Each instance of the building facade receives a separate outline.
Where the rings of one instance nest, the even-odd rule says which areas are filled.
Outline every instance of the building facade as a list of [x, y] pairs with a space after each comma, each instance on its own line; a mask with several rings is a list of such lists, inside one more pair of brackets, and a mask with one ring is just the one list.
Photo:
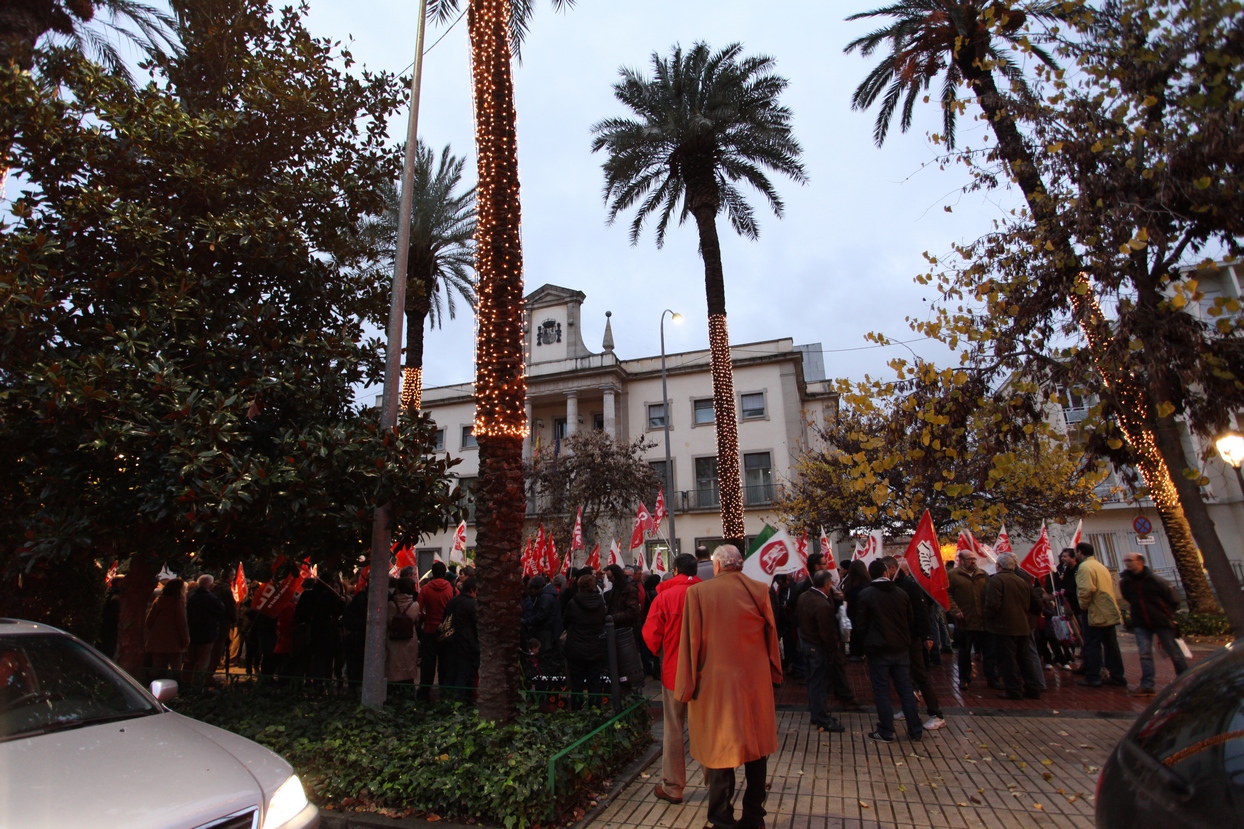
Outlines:
[[[666, 354], [668, 400], [661, 400], [661, 355], [625, 360], [616, 356], [611, 322], [606, 314], [600, 353], [586, 347], [581, 307], [586, 295], [578, 291], [546, 284], [526, 297], [525, 321], [528, 436], [524, 453], [561, 452], [561, 441], [584, 429], [603, 430], [622, 443], [643, 437], [656, 444], [646, 455], [659, 480], [665, 481], [664, 426], [669, 417], [673, 488], [666, 496], [668, 509], [675, 514], [677, 538], [670, 540], [677, 551], [692, 551], [700, 542], [712, 546], [721, 540], [715, 430], [709, 350]], [[786, 477], [795, 458], [816, 436], [816, 427], [837, 415], [837, 397], [826, 380], [820, 344], [797, 346], [788, 338], [732, 346], [747, 535], [759, 534], [765, 522], [775, 523], [770, 508], [778, 481]], [[477, 447], [472, 432], [475, 409], [472, 383], [423, 389], [423, 408], [437, 424], [437, 449], [461, 460], [453, 472], [469, 485], [478, 474]], [[446, 558], [452, 541], [452, 530], [427, 538], [418, 548], [421, 570], [438, 554]], [[467, 548], [475, 543], [474, 511], [468, 510]], [[619, 538], [624, 548], [630, 538]]]

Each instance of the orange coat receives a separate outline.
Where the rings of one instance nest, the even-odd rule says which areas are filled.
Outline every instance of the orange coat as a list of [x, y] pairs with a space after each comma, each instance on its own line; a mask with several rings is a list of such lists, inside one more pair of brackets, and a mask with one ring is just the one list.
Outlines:
[[687, 702], [691, 755], [706, 768], [732, 768], [774, 753], [778, 746], [773, 685], [782, 682], [781, 656], [768, 587], [736, 571], [722, 571], [716, 578], [691, 586], [686, 595], [674, 692], [677, 699]]

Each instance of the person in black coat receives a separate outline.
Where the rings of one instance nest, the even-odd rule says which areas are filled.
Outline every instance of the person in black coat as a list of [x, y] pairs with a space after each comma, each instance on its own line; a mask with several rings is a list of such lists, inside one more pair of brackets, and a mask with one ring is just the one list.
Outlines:
[[907, 560], [887, 556], [882, 559], [886, 566], [888, 576], [908, 595], [913, 611], [912, 637], [909, 649], [909, 669], [914, 685], [920, 690], [930, 718], [922, 726], [933, 731], [945, 725], [939, 699], [930, 677], [926, 656], [934, 649], [934, 640], [930, 622], [929, 606], [932, 600], [910, 573], [910, 566]]
[[1174, 614], [1179, 609], [1180, 600], [1171, 585], [1146, 567], [1144, 557], [1139, 553], [1132, 552], [1124, 556], [1125, 569], [1120, 575], [1120, 592], [1129, 606], [1129, 615], [1140, 658], [1141, 678], [1139, 686], [1130, 692], [1133, 696], [1151, 696], [1156, 693], [1153, 641], [1157, 638], [1172, 661], [1177, 675], [1188, 670], [1188, 664], [1176, 641]]
[[921, 739], [923, 731], [910, 673], [910, 646], [917, 633], [910, 597], [888, 578], [885, 564], [879, 559], [869, 565], [868, 574], [872, 581], [858, 593], [856, 616], [858, 620], [852, 631], [853, 643], [858, 636], [859, 645], [866, 655], [878, 718], [876, 729], [867, 736], [881, 742], [892, 742], [895, 736], [893, 709], [890, 694], [891, 681], [897, 691], [903, 708], [908, 736], [914, 741]]
[[342, 628], [345, 640], [344, 645], [346, 677], [349, 683], [361, 683], [363, 679], [365, 652], [368, 592], [367, 581], [360, 577], [355, 593], [346, 606], [342, 618]]
[[575, 583], [575, 594], [566, 607], [563, 620], [566, 636], [564, 648], [571, 699], [571, 708], [576, 710], [583, 707], [582, 692], [586, 689], [588, 700], [598, 699], [602, 691], [602, 675], [605, 658], [605, 645], [603, 637], [607, 610], [604, 599], [598, 591], [595, 576], [589, 573], [580, 576]]
[[186, 601], [186, 614], [190, 637], [190, 645], [183, 667], [183, 684], [187, 686], [211, 684], [210, 671], [213, 646], [221, 634], [226, 613], [223, 603], [212, 591], [214, 579], [211, 575], [205, 574], [198, 577], [196, 589], [189, 594]]
[[472, 703], [480, 664], [480, 648], [478, 634], [477, 583], [474, 577], [467, 577], [459, 586], [459, 595], [453, 598], [446, 607], [442, 623], [442, 630], [447, 625], [452, 632], [438, 641], [438, 646], [446, 656], [449, 681], [445, 696], [468, 704]]

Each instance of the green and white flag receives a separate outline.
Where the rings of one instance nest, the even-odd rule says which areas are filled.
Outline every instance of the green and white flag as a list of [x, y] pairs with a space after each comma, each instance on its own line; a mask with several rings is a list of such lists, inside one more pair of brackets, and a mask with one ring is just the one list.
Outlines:
[[743, 573], [751, 578], [768, 585], [776, 574], [797, 573], [805, 566], [798, 552], [795, 540], [784, 530], [775, 529], [767, 524], [752, 544], [744, 560]]

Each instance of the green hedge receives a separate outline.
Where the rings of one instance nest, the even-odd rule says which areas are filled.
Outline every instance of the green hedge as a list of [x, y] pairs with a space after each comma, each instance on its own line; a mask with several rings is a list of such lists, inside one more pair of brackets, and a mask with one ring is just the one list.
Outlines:
[[1228, 637], [1234, 635], [1226, 615], [1216, 614], [1206, 614], [1178, 613], [1176, 619], [1181, 635], [1190, 636]]
[[[248, 737], [287, 758], [302, 780], [311, 799], [322, 807], [362, 811], [425, 812], [448, 818], [474, 818], [518, 828], [546, 820], [550, 807], [548, 759], [610, 719], [612, 711], [523, 711], [515, 724], [499, 726], [479, 720], [473, 708], [446, 704], [428, 705], [399, 700], [378, 711], [359, 707], [356, 697], [310, 695], [284, 688], [244, 685], [217, 694], [181, 697], [171, 704], [177, 711]], [[651, 743], [646, 706], [640, 706], [637, 715], [609, 727], [609, 739], [593, 739], [572, 765], [580, 784], [596, 781], [617, 770]], [[570, 806], [566, 799], [584, 791], [584, 786], [560, 781], [557, 808]]]

